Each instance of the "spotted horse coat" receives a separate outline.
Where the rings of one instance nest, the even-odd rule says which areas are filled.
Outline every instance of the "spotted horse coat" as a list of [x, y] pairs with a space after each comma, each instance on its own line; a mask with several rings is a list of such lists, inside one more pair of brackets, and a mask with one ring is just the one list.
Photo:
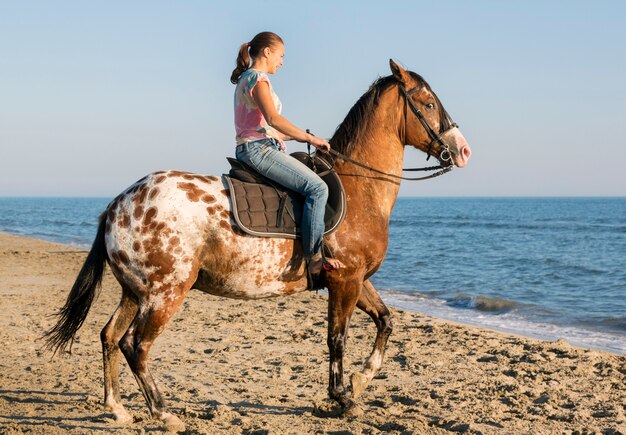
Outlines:
[[[164, 171], [151, 174], [138, 181], [114, 199], [107, 209], [105, 237], [107, 251], [113, 272], [120, 282], [129, 283], [134, 294], [151, 299], [156, 306], [161, 298], [179, 299], [186, 295], [177, 293], [177, 288], [195, 288], [211, 294], [233, 298], [252, 299], [292, 294], [306, 289], [302, 252], [299, 246], [292, 240], [253, 237], [238, 230], [230, 209], [228, 193], [221, 178], [176, 171]], [[164, 292], [153, 293], [161, 288]]]

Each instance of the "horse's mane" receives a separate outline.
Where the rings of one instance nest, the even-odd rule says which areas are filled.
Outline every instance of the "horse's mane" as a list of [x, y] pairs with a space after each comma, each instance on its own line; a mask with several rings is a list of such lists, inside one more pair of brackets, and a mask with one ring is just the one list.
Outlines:
[[[378, 78], [360, 98], [349, 111], [344, 120], [337, 128], [333, 136], [330, 140], [332, 148], [346, 155], [350, 155], [357, 143], [361, 142], [368, 130], [371, 117], [379, 102], [380, 96], [393, 85], [399, 84], [399, 81], [392, 75]], [[411, 76], [416, 82], [418, 88], [426, 87], [429, 91], [433, 92], [427, 82], [418, 74], [408, 71]], [[442, 108], [441, 104], [438, 105]]]

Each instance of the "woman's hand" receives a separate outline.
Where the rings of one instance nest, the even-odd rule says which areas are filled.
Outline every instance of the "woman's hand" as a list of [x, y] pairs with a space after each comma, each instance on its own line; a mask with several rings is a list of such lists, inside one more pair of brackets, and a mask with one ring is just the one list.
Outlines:
[[330, 151], [331, 147], [328, 141], [310, 134], [309, 133], [310, 139], [306, 141], [310, 143], [311, 143], [314, 147], [324, 153], [328, 153]]

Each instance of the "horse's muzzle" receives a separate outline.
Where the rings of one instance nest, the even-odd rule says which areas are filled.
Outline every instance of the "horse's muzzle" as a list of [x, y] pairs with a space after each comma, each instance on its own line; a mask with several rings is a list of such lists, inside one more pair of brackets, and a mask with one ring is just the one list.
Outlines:
[[458, 128], [455, 127], [442, 134], [442, 138], [445, 143], [449, 145], [452, 156], [452, 160], [455, 166], [461, 168], [467, 165], [472, 152], [470, 147], [465, 138]]

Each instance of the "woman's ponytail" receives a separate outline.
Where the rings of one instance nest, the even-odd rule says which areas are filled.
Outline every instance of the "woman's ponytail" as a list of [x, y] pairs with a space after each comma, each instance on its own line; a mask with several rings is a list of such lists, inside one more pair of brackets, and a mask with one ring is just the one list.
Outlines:
[[237, 84], [240, 77], [250, 66], [250, 56], [248, 50], [250, 43], [244, 43], [240, 47], [236, 62], [236, 67], [232, 72], [230, 80], [232, 84]]
[[242, 44], [240, 47], [236, 63], [236, 67], [233, 71], [230, 79], [231, 83], [236, 84], [243, 73], [250, 68], [251, 58], [256, 58], [265, 47], [274, 47], [278, 44], [283, 44], [282, 38], [273, 32], [261, 32], [254, 37], [250, 42]]

